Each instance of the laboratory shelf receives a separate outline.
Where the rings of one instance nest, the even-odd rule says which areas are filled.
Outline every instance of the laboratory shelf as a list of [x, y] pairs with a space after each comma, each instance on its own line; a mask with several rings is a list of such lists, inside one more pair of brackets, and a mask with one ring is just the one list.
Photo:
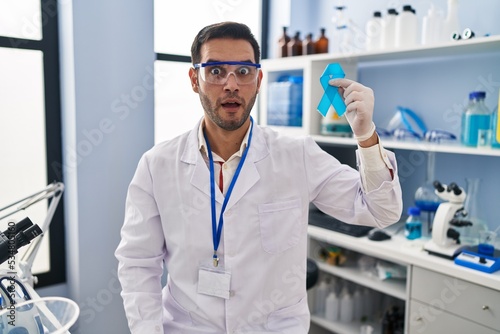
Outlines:
[[320, 271], [332, 274], [358, 284], [402, 300], [407, 300], [406, 285], [406, 279], [393, 279], [381, 280], [375, 277], [368, 276], [359, 269], [355, 267], [343, 266], [333, 266], [325, 263], [317, 262]]
[[363, 325], [371, 325], [374, 329], [372, 333], [375, 334], [380, 334], [380, 324], [376, 324], [372, 322], [352, 322], [348, 323], [336, 322], [332, 322], [328, 320], [323, 317], [315, 315], [311, 315], [311, 322], [312, 322], [318, 325], [335, 333], [340, 334], [356, 334], [360, 333], [360, 327]]
[[[438, 144], [425, 142], [411, 141], [404, 141], [390, 140], [383, 137], [381, 140], [384, 147], [390, 149], [414, 150], [419, 151], [458, 154], [463, 154], [481, 156], [500, 156], [500, 149], [496, 149], [489, 147], [479, 148], [473, 147], [469, 147], [459, 144]], [[356, 146], [357, 144], [356, 139], [349, 137], [340, 137], [321, 135], [313, 135], [311, 136], [317, 143], [345, 146]]]

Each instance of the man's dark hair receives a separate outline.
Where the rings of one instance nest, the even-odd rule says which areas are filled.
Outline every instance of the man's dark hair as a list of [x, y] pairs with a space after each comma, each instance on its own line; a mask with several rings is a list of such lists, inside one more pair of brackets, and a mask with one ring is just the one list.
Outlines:
[[193, 42], [191, 49], [191, 58], [193, 64], [200, 63], [201, 59], [201, 48], [203, 44], [212, 39], [220, 38], [235, 39], [242, 39], [248, 41], [252, 46], [254, 53], [255, 62], [260, 63], [260, 47], [253, 34], [247, 25], [235, 22], [222, 22], [207, 26], [200, 30]]

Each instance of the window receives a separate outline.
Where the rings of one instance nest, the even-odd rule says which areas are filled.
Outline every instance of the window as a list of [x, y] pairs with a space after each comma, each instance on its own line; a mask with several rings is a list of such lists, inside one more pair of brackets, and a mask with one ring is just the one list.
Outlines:
[[[0, 165], [0, 208], [4, 208], [8, 205], [43, 190], [49, 183], [62, 180], [62, 160], [58, 42], [57, 0], [5, 0], [0, 3], [0, 154], [2, 163]], [[53, 217], [49, 232], [45, 235], [32, 270], [39, 280], [36, 288], [65, 281], [65, 252], [63, 210], [62, 199]], [[47, 215], [47, 201], [42, 201], [25, 210], [0, 220], [0, 230], [5, 231], [9, 221], [17, 221], [27, 216], [36, 224], [40, 225]], [[18, 260], [28, 247], [19, 248]], [[0, 213], [0, 218], [11, 212], [10, 208]]]

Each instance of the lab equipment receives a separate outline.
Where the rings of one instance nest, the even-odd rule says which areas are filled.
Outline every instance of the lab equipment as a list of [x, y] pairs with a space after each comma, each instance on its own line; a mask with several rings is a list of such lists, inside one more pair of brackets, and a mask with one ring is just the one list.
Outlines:
[[313, 40], [312, 33], [308, 33], [310, 34], [307, 34], [305, 39], [302, 42], [302, 53], [303, 55], [307, 55], [314, 54], [315, 52], [315, 44]]
[[491, 113], [485, 104], [486, 93], [483, 91], [474, 91], [469, 94], [469, 102], [462, 115], [461, 130], [461, 143], [467, 146], [478, 146], [478, 132], [480, 129], [489, 130], [490, 128]]
[[395, 31], [395, 48], [404, 48], [413, 47], [418, 45], [418, 22], [416, 14], [414, 10], [411, 5], [404, 5], [401, 14], [397, 16], [396, 20]]
[[500, 119], [498, 115], [500, 112], [500, 93], [499, 96], [499, 103], [495, 109], [493, 114], [492, 117], [492, 129], [491, 146], [494, 148], [500, 148]]
[[396, 23], [396, 19], [399, 13], [393, 8], [389, 8], [386, 15], [383, 19], [383, 27], [382, 31], [381, 40], [382, 49], [386, 50], [395, 48], [395, 39]]
[[[43, 200], [50, 200], [50, 202], [44, 222], [39, 227], [41, 231], [40, 233], [36, 228], [31, 227], [29, 236], [22, 236], [22, 238], [27, 237], [31, 237], [35, 238], [19, 262], [19, 276], [22, 282], [33, 286], [36, 282], [36, 277], [32, 275], [31, 269], [41, 243], [43, 236], [43, 232], [47, 231], [49, 227], [64, 190], [64, 185], [60, 182], [53, 182], [42, 190], [6, 206], [0, 209], [0, 212], [10, 209], [11, 211], [0, 218], [1, 220], [27, 208]], [[18, 222], [19, 226], [16, 225], [15, 230], [23, 228], [24, 234], [29, 227], [29, 221]], [[20, 203], [23, 204], [12, 210], [11, 208]], [[34, 233], [39, 233], [35, 237]]]
[[288, 43], [291, 39], [287, 32], [288, 27], [284, 26], [282, 28], [282, 34], [279, 39], [278, 42], [278, 57], [287, 57], [288, 55]]
[[326, 299], [325, 312], [325, 318], [330, 321], [333, 322], [338, 321], [339, 317], [340, 305], [340, 301], [337, 295], [334, 291], [330, 292]]
[[464, 189], [460, 187], [455, 183], [451, 183], [447, 185], [442, 184], [438, 181], [434, 181], [434, 185], [436, 193], [439, 197], [446, 201], [440, 204], [437, 210], [433, 221], [432, 238], [424, 245], [424, 249], [430, 254], [452, 259], [456, 257], [467, 246], [461, 243], [460, 234], [456, 229], [473, 224], [464, 218], [468, 215], [464, 210], [464, 203], [467, 195]]
[[431, 232], [432, 222], [433, 217], [439, 205], [443, 201], [435, 194], [433, 183], [434, 179], [435, 165], [435, 152], [430, 152], [430, 150], [427, 154], [426, 179], [423, 185], [418, 188], [415, 193], [415, 204], [421, 211], [427, 213], [427, 228], [423, 230], [423, 234], [428, 234]]
[[463, 231], [461, 237], [462, 243], [473, 245], [477, 245], [479, 240], [480, 232], [488, 230], [487, 223], [482, 217], [484, 211], [480, 210], [478, 196], [480, 193], [480, 188], [481, 178], [466, 178], [466, 189], [467, 197], [464, 203], [464, 209], [467, 214], [467, 218], [473, 224], [463, 227]]
[[408, 209], [408, 218], [405, 223], [405, 235], [407, 239], [412, 240], [420, 238], [422, 235], [422, 222], [420, 218], [420, 209], [417, 207], [411, 207], [409, 208]]
[[324, 53], [328, 53], [329, 51], [329, 40], [325, 34], [326, 30], [325, 28], [321, 28], [320, 31], [320, 35], [316, 41], [315, 42], [315, 53], [319, 54]]
[[492, 273], [500, 270], [500, 251], [496, 250], [492, 256], [486, 255], [480, 253], [476, 247], [472, 249], [462, 251], [454, 260], [455, 264], [467, 267], [473, 269], [488, 273]]
[[378, 50], [382, 49], [382, 37], [383, 21], [382, 16], [380, 11], [375, 11], [371, 19], [366, 22], [365, 29], [366, 39], [366, 43], [365, 47], [367, 51]]
[[460, 35], [461, 29], [458, 10], [459, 10], [459, 0], [448, 0], [447, 5], [447, 15], [443, 23], [442, 34], [442, 41], [449, 41], [453, 40], [453, 35], [456, 34]]
[[339, 317], [341, 322], [347, 323], [352, 321], [354, 316], [354, 301], [352, 296], [349, 292], [347, 286], [344, 286], [340, 297], [340, 312]]
[[0, 232], [0, 264], [15, 256], [18, 252], [18, 249], [29, 244], [35, 238], [42, 234], [42, 231], [38, 225], [32, 223], [30, 219], [27, 217], [16, 223], [13, 221], [9, 221], [7, 230]]
[[328, 283], [324, 280], [322, 280], [319, 285], [316, 289], [315, 294], [315, 298], [316, 304], [315, 311], [317, 315], [324, 316], [325, 314], [325, 308], [327, 295], [329, 290]]
[[442, 39], [442, 32], [443, 20], [441, 16], [437, 11], [433, 3], [431, 3], [430, 7], [426, 16], [422, 20], [422, 37], [421, 41], [422, 45], [430, 45], [439, 43]]
[[268, 96], [268, 107], [267, 124], [275, 126], [284, 126], [299, 127], [303, 124], [302, 120], [303, 111], [302, 107], [303, 99], [302, 95], [303, 89], [303, 77], [296, 75], [285, 75], [278, 78], [278, 81], [269, 83]]
[[288, 43], [287, 46], [288, 47], [287, 54], [289, 57], [292, 56], [297, 56], [302, 55], [302, 42], [299, 31], [296, 31], [295, 35], [294, 35]]

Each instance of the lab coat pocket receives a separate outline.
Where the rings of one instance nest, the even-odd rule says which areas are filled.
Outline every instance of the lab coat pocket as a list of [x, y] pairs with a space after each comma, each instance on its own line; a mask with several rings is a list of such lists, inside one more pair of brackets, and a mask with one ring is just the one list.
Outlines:
[[306, 297], [304, 297], [296, 304], [274, 311], [269, 315], [268, 320], [267, 329], [283, 333], [307, 333], [310, 319], [309, 310]]
[[179, 324], [192, 325], [192, 319], [190, 313], [177, 302], [173, 296], [171, 292], [171, 288], [168, 284], [166, 288], [166, 293], [164, 293], [163, 300], [163, 304], [166, 312], [165, 316], [168, 320]]
[[301, 199], [293, 199], [285, 201], [263, 204], [259, 204], [259, 214], [261, 238], [262, 246], [265, 251], [272, 254], [278, 254], [298, 244], [300, 239], [301, 225]]

